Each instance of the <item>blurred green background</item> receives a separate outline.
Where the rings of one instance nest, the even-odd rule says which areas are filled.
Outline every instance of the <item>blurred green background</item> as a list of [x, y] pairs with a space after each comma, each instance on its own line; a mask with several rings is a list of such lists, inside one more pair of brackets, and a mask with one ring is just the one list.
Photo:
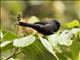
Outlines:
[[1, 19], [1, 24], [2, 28], [12, 30], [14, 31], [15, 29], [14, 23], [15, 24], [17, 20], [16, 21], [17, 14], [18, 12], [22, 12], [23, 16], [23, 18], [27, 19], [25, 18], [28, 17], [35, 16], [41, 20], [41, 19], [46, 18], [51, 18], [58, 19], [62, 21], [70, 21], [76, 19], [80, 21], [80, 1], [75, 1], [77, 0], [73, 1], [27, 1], [23, 0], [19, 1], [18, 0], [14, 1], [7, 1], [1, 0], [1, 17], [0, 21]]

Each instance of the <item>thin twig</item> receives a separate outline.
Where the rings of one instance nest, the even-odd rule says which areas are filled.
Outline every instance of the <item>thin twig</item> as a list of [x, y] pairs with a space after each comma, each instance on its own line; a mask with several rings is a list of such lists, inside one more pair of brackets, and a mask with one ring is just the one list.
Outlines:
[[[22, 16], [21, 15], [21, 11], [17, 16], [17, 20], [16, 31], [16, 35], [18, 38], [18, 34], [19, 26], [19, 21], [21, 20]], [[7, 60], [15, 56], [16, 55], [20, 54], [22, 51], [18, 52], [17, 53], [18, 49], [19, 48], [14, 47], [13, 50], [13, 51], [12, 55], [11, 55], [4, 60]]]
[[15, 48], [15, 49], [12, 55], [5, 59], [6, 60], [7, 60], [23, 52], [21, 51], [17, 52], [18, 48]]
[[16, 31], [16, 36], [18, 36], [19, 24], [20, 19], [21, 21], [21, 16], [22, 18], [20, 11], [17, 16], [17, 20]]

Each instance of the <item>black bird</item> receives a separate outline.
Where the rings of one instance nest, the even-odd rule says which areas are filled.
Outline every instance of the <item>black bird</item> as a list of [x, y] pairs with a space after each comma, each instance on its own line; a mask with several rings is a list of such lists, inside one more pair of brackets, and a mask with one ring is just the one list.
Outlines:
[[60, 22], [56, 20], [52, 20], [54, 21], [47, 21], [41, 22], [37, 22], [33, 24], [23, 22], [19, 22], [20, 27], [21, 26], [30, 27], [36, 30], [44, 35], [49, 35], [53, 34], [58, 31], [58, 30], [60, 27]]

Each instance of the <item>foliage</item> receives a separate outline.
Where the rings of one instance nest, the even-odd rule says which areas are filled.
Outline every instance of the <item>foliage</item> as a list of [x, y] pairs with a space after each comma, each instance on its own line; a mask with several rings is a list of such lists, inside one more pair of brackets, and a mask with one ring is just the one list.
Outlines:
[[[47, 38], [43, 38], [40, 34], [39, 36], [39, 33], [35, 32], [35, 33], [24, 36], [23, 34], [23, 36], [19, 36], [14, 33], [10, 32], [11, 31], [6, 31], [2, 30], [1, 33], [1, 52], [2, 56], [1, 59], [6, 60], [10, 59], [10, 58], [14, 59], [12, 58], [16, 59], [16, 57], [13, 57], [20, 53], [23, 53], [26, 57], [27, 55], [27, 59], [30, 60], [55, 60], [53, 59], [58, 60], [66, 60], [70, 59], [75, 60], [79, 60], [80, 44], [80, 33], [79, 22], [76, 20], [72, 21], [71, 23], [67, 23], [66, 26], [68, 26], [68, 24], [71, 24], [71, 29], [68, 29], [69, 27], [65, 29], [61, 28], [57, 33], [47, 36], [43, 36]], [[9, 50], [13, 50], [12, 55], [5, 57], [3, 53], [5, 53], [3, 52], [7, 53], [5, 52]], [[74, 26], [77, 26], [77, 28], [74, 28]], [[63, 29], [63, 31], [60, 30]], [[30, 18], [31, 19], [34, 17]]]

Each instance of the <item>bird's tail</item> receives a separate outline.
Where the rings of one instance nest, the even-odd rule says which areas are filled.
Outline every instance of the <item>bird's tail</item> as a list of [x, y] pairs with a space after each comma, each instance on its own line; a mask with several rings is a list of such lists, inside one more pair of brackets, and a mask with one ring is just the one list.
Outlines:
[[28, 27], [34, 28], [36, 26], [33, 24], [23, 22], [19, 22], [20, 27], [21, 26]]

